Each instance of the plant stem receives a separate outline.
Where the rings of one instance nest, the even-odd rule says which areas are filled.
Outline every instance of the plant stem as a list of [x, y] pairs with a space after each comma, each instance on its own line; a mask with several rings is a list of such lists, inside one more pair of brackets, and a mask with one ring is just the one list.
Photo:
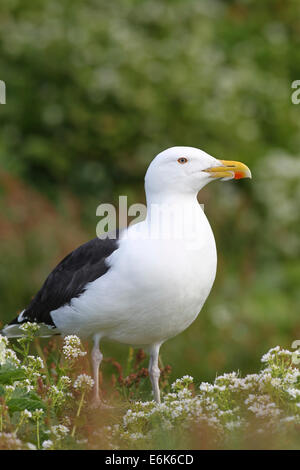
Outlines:
[[24, 415], [22, 415], [22, 416], [19, 423], [16, 427], [15, 432], [17, 434], [23, 423], [24, 419]]
[[40, 440], [39, 425], [39, 419], [37, 419], [37, 447], [39, 451], [40, 448]]
[[[76, 421], [79, 418], [84, 401], [85, 393], [86, 392], [83, 392], [81, 398], [77, 412], [76, 417]], [[76, 428], [76, 424], [74, 424], [71, 435], [71, 437], [73, 437], [75, 436]]]
[[39, 343], [39, 341], [37, 338], [35, 341], [35, 346], [38, 353], [42, 359], [44, 364], [44, 369], [46, 373], [47, 383], [49, 386], [50, 384], [50, 375], [47, 364], [45, 356]]

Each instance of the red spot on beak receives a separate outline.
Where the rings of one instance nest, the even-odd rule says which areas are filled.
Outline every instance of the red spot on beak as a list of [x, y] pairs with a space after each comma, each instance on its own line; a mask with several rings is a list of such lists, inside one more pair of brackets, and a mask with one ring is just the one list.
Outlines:
[[235, 177], [233, 178], [238, 179], [242, 179], [244, 176], [245, 175], [241, 172], [237, 171], [236, 173], [235, 171]]

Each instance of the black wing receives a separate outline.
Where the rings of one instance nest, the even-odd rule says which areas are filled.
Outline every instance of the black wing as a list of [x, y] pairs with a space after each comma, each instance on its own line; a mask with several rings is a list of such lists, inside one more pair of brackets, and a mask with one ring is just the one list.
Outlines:
[[44, 323], [49, 326], [56, 327], [51, 317], [50, 312], [69, 303], [74, 298], [80, 296], [84, 291], [87, 283], [91, 282], [104, 275], [110, 269], [105, 260], [118, 248], [118, 240], [107, 238], [103, 240], [96, 238], [77, 248], [62, 260], [50, 274], [41, 288], [24, 312], [10, 323], [10, 325], [31, 322]]

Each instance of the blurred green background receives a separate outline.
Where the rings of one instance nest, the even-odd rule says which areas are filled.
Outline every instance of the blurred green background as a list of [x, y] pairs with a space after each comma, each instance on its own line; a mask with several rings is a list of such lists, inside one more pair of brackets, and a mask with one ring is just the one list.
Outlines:
[[[157, 0], [63, 0], [0, 0], [0, 77], [7, 85], [7, 104], [0, 107], [0, 320], [5, 323], [29, 302], [49, 272], [62, 257], [79, 244], [95, 236], [96, 208], [101, 202], [117, 202], [119, 194], [129, 195], [129, 203], [144, 201], [143, 177], [148, 164], [159, 151], [174, 145], [186, 145], [198, 147], [219, 158], [243, 161], [252, 169], [253, 180], [211, 184], [199, 195], [215, 233], [219, 256], [217, 279], [210, 297], [196, 322], [185, 333], [166, 343], [162, 350], [163, 362], [173, 365], [173, 377], [191, 373], [197, 380], [210, 380], [218, 373], [239, 369], [244, 373], [258, 370], [260, 356], [272, 346], [290, 347], [293, 340], [300, 339], [300, 232], [300, 105], [291, 104], [292, 81], [300, 78], [300, 4], [298, 0], [226, 0], [175, 0], [168, 2]], [[117, 345], [106, 345], [103, 352], [124, 361], [125, 348]]]

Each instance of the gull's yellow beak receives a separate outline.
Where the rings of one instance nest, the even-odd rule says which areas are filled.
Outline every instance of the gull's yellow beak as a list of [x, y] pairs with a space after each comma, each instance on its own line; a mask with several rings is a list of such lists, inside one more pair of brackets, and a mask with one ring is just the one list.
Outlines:
[[211, 176], [215, 178], [232, 178], [237, 179], [248, 178], [252, 178], [251, 172], [249, 168], [244, 164], [236, 161], [232, 161], [220, 160], [222, 165], [204, 170], [206, 172], [210, 173]]

